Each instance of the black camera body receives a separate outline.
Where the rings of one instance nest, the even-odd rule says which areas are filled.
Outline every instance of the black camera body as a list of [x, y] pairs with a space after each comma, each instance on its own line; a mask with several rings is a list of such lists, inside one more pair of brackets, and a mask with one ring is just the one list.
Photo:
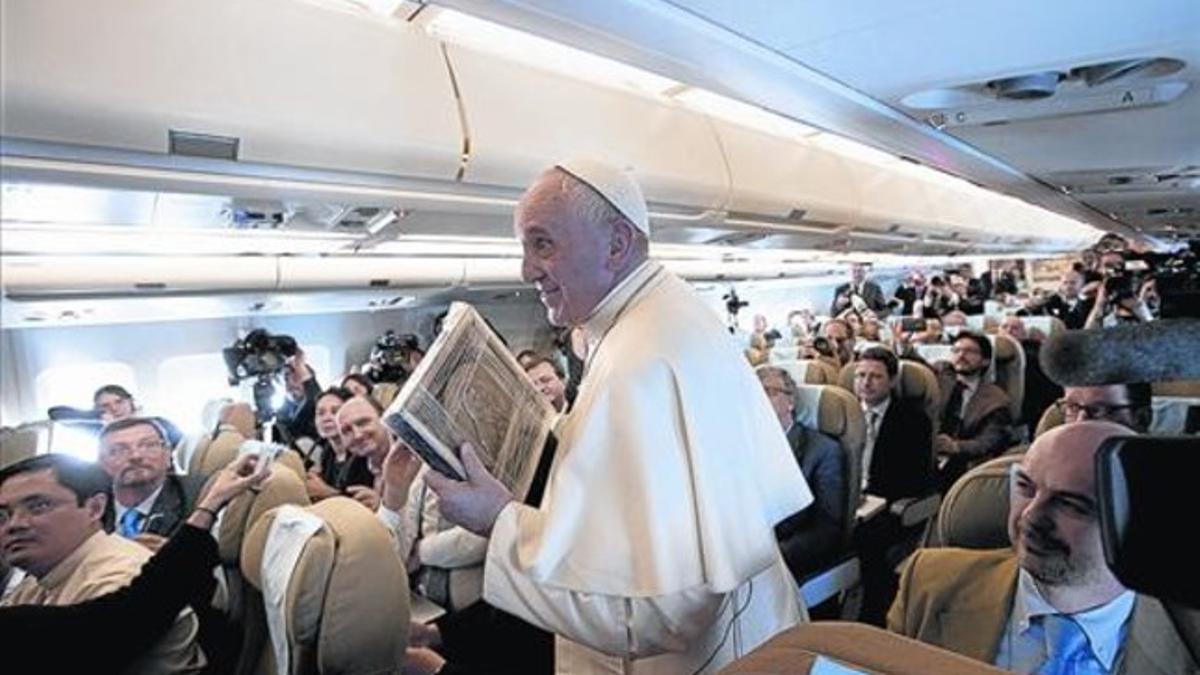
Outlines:
[[732, 316], [736, 316], [741, 309], [748, 306], [749, 302], [740, 299], [735, 290], [731, 288], [729, 292], [722, 297], [725, 302], [725, 306], [728, 313]]
[[405, 334], [397, 335], [393, 330], [388, 330], [377, 341], [371, 353], [367, 376], [375, 383], [388, 382], [402, 384], [411, 374], [410, 365], [413, 353], [420, 353], [419, 338], [413, 334]]
[[1111, 303], [1118, 303], [1134, 297], [1135, 293], [1132, 275], [1127, 272], [1119, 271], [1110, 274], [1104, 278], [1104, 290], [1106, 299]]
[[230, 384], [235, 385], [248, 378], [273, 375], [286, 367], [287, 359], [297, 353], [298, 345], [294, 338], [284, 335], [272, 335], [264, 329], [255, 329], [229, 347], [223, 350], [223, 356], [228, 370]]

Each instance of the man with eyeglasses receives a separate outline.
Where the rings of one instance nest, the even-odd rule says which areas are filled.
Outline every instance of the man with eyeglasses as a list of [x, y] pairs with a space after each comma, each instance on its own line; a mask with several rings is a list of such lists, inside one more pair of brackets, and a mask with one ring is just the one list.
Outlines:
[[[104, 533], [103, 524], [109, 509], [110, 478], [100, 468], [65, 455], [49, 454], [32, 457], [0, 470], [0, 552], [5, 562], [26, 572], [27, 576], [0, 605], [71, 605], [106, 594], [128, 585], [152, 555], [145, 548], [119, 536]], [[199, 624], [193, 610], [185, 609], [151, 651], [138, 659], [125, 673], [186, 673], [199, 672], [207, 662], [198, 643]], [[18, 649], [29, 649], [28, 657], [36, 663], [35, 645], [13, 645], [6, 670], [21, 670], [13, 664]], [[71, 648], [70, 636], [46, 636], [47, 645], [63, 640], [59, 648]]]
[[128, 417], [110, 423], [101, 431], [99, 460], [102, 468], [112, 478], [117, 534], [137, 542], [156, 552], [190, 513], [204, 481], [197, 476], [181, 476], [174, 473], [171, 453], [164, 430], [154, 418]]
[[1003, 452], [1011, 442], [1011, 426], [1010, 399], [1000, 387], [984, 380], [992, 359], [992, 345], [987, 337], [973, 332], [963, 331], [953, 340], [950, 363], [939, 363], [937, 371], [942, 399], [942, 411], [934, 441], [934, 449], [939, 457], [939, 487], [943, 492], [969, 468]]
[[1063, 417], [1064, 424], [1090, 420], [1104, 420], [1117, 423], [1144, 434], [1149, 428], [1152, 415], [1152, 389], [1148, 383], [1131, 383], [1094, 386], [1066, 387], [1062, 398], [1055, 402]]

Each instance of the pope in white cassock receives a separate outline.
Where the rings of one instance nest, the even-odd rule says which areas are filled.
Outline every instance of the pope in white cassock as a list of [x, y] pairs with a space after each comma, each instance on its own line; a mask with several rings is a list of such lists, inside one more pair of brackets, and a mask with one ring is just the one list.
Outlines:
[[639, 187], [628, 174], [593, 161], [572, 161], [547, 170], [524, 195], [515, 212], [515, 231], [524, 248], [523, 278], [536, 285], [553, 325], [583, 327], [587, 341], [586, 368], [574, 408], [558, 426], [559, 446], [540, 508], [518, 504], [464, 447], [468, 479], [461, 483], [430, 471], [426, 481], [439, 494], [443, 516], [489, 538], [485, 564], [484, 597], [491, 604], [556, 634], [556, 671], [566, 673], [711, 673], [805, 617], [794, 583], [778, 551], [772, 526], [811, 503], [812, 497], [762, 389], [713, 311], [705, 307], [687, 284], [648, 258], [648, 211]]

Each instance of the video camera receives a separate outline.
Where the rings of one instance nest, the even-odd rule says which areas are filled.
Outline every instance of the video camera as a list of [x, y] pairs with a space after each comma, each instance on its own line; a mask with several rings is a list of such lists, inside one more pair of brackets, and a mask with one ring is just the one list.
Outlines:
[[287, 360], [298, 352], [298, 344], [294, 338], [284, 335], [272, 335], [264, 329], [255, 329], [222, 352], [227, 367], [230, 385], [236, 385], [249, 378], [257, 378], [253, 386], [256, 416], [259, 423], [264, 423], [273, 418], [276, 412], [272, 403], [275, 391], [273, 377], [287, 366]]
[[397, 335], [393, 330], [388, 330], [376, 342], [371, 354], [366, 374], [375, 383], [390, 382], [400, 384], [406, 381], [411, 373], [410, 367], [413, 353], [421, 353], [418, 336], [411, 334]]

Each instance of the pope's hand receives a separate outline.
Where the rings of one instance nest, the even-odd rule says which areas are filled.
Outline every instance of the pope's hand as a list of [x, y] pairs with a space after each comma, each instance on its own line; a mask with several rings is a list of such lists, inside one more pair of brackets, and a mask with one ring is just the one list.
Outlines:
[[460, 454], [466, 474], [466, 481], [458, 481], [434, 471], [427, 472], [423, 478], [439, 497], [439, 509], [442, 515], [452, 522], [480, 536], [488, 537], [500, 512], [513, 498], [507, 488], [490, 474], [469, 444], [463, 444]]

